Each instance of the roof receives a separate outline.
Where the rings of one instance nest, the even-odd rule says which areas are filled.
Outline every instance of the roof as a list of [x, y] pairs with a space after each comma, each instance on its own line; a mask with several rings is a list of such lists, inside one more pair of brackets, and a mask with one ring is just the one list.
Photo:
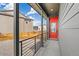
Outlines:
[[[3, 10], [5, 11], [0, 11], [0, 15], [11, 16], [9, 17], [14, 17], [14, 15], [13, 10]], [[19, 13], [19, 17], [24, 19], [27, 20], [34, 20], [32, 19], [27, 16], [26, 16], [21, 13]]]

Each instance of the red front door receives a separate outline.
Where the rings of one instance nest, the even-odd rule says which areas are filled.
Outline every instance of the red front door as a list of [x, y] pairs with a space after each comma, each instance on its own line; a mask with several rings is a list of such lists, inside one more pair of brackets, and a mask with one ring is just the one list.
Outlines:
[[48, 20], [50, 20], [50, 32], [49, 37], [54, 40], [57, 40], [58, 34], [58, 16], [54, 17], [52, 17]]

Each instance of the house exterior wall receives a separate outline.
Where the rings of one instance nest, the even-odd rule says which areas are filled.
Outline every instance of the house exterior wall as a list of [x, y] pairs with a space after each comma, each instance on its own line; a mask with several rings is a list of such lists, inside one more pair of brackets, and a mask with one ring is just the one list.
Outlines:
[[61, 55], [68, 56], [74, 56], [72, 55], [76, 56], [74, 55], [78, 56], [77, 55], [79, 56], [79, 4], [75, 3], [76, 4], [71, 3], [67, 4], [69, 3], [63, 3], [61, 4], [60, 5], [59, 18], [59, 40], [60, 46], [61, 50], [60, 48], [61, 54]]

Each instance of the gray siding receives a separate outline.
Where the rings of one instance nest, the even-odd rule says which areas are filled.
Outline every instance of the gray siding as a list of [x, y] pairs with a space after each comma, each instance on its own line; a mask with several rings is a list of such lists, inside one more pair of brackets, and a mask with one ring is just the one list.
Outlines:
[[72, 4], [74, 3], [70, 4], [72, 3], [68, 4], [65, 3], [61, 4], [60, 5], [59, 18], [59, 41], [61, 49], [61, 55], [69, 56], [70, 54], [70, 56], [73, 55], [78, 55], [79, 57], [79, 4]]

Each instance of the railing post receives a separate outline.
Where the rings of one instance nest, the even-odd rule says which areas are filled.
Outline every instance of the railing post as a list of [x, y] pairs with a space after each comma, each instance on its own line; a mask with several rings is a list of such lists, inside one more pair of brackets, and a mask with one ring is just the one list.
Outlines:
[[44, 33], [44, 38], [46, 43], [47, 38], [46, 33]]
[[34, 40], [35, 43], [34, 47], [35, 45], [35, 50], [34, 55], [36, 52], [36, 36]]
[[21, 42], [21, 57], [22, 55], [22, 40]]

